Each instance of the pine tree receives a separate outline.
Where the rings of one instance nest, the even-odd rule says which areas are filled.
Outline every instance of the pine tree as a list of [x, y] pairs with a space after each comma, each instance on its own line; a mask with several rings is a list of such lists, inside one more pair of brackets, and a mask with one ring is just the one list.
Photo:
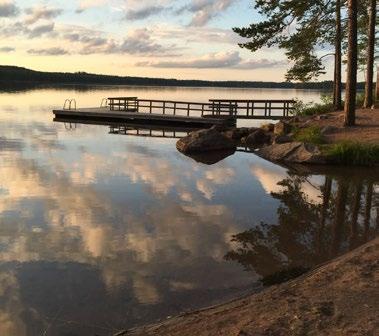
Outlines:
[[367, 44], [366, 67], [366, 78], [365, 93], [364, 108], [369, 108], [374, 104], [373, 94], [374, 86], [373, 82], [374, 74], [374, 61], [375, 53], [376, 31], [376, 24], [377, 20], [376, 13], [377, 0], [369, 0], [370, 4], [369, 3], [368, 16], [369, 18], [368, 23]]
[[357, 38], [358, 28], [358, 0], [348, 0], [348, 53], [347, 76], [346, 85], [345, 108], [345, 113], [344, 126], [355, 126], [356, 93], [357, 78], [358, 58]]
[[336, 25], [335, 42], [335, 55], [334, 76], [334, 83], [333, 98], [334, 110], [342, 110], [342, 35], [341, 4], [341, 0], [336, 0], [336, 6], [335, 10], [336, 16], [335, 27]]
[[[275, 45], [286, 50], [287, 58], [293, 62], [293, 66], [287, 71], [286, 79], [290, 81], [295, 80], [306, 82], [325, 73], [325, 68], [322, 63], [322, 58], [328, 55], [335, 55], [334, 87], [334, 105], [336, 109], [341, 109], [341, 61], [342, 57], [341, 52], [342, 31], [341, 20], [341, 0], [328, 1], [324, 0], [311, 1], [297, 0], [282, 0], [274, 1], [256, 0], [255, 9], [268, 19], [261, 22], [255, 23], [245, 28], [233, 28], [241, 36], [250, 39], [247, 43], [239, 44], [244, 48], [255, 51], [265, 46], [270, 47]], [[319, 57], [316, 52], [317, 47], [335, 44], [335, 52]]]

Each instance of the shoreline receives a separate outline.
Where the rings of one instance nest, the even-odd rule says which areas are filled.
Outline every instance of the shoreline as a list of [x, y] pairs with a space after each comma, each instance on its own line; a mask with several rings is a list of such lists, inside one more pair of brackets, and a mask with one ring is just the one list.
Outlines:
[[[269, 123], [263, 124], [259, 127], [226, 127], [214, 126], [210, 129], [195, 131], [177, 141], [176, 146], [180, 152], [198, 161], [197, 157], [212, 155], [225, 151], [225, 157], [230, 155], [241, 146], [251, 149], [249, 150], [260, 157], [276, 164], [298, 164], [336, 166], [379, 166], [379, 109], [357, 109], [357, 124], [352, 127], [343, 127], [344, 113], [339, 111], [307, 116], [294, 116], [289, 121], [281, 120], [277, 124]], [[219, 155], [219, 160], [223, 159], [223, 155]]]
[[332, 335], [373, 335], [379, 327], [378, 315], [379, 311], [379, 292], [377, 286], [379, 282], [379, 237], [362, 246], [315, 268], [293, 280], [266, 288], [262, 291], [218, 305], [183, 314], [166, 320], [162, 322], [119, 332], [115, 336], [131, 335], [135, 336], [150, 335], [192, 336], [235, 335], [257, 336], [272, 335]]

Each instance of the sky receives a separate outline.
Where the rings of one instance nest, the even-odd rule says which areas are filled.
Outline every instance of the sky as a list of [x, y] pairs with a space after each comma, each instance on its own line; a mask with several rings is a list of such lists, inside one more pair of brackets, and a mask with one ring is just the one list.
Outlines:
[[[282, 81], [289, 64], [283, 52], [275, 48], [267, 48], [254, 53], [239, 47], [237, 43], [245, 41], [232, 31], [232, 27], [242, 27], [260, 19], [253, 7], [255, 1], [249, 0], [68, 0], [63, 1], [51, 0], [0, 0], [0, 64], [21, 66], [42, 71], [86, 72], [127, 76], [159, 77], [185, 79], [274, 81]], [[327, 73], [319, 79], [331, 79], [331, 60], [327, 60]]]

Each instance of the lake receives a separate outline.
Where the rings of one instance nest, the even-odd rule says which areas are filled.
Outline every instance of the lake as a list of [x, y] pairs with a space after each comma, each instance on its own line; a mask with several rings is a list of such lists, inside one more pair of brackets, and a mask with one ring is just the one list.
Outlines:
[[261, 288], [261, 279], [275, 280], [276, 275], [295, 270], [307, 270], [373, 238], [379, 230], [379, 170], [366, 168], [284, 167], [272, 164], [250, 153], [238, 152], [212, 165], [202, 164], [176, 151], [174, 139], [115, 134], [106, 126], [54, 123], [52, 109], [62, 107], [65, 98], [75, 98], [79, 106], [97, 106], [105, 96], [137, 96], [141, 98], [200, 101], [212, 98], [255, 99], [266, 98], [287, 99], [298, 98], [307, 102], [320, 100], [320, 92], [295, 90], [123, 87], [62, 87], [0, 93], [0, 336], [65, 335], [113, 335], [120, 330], [155, 321], [187, 311], [219, 303]]

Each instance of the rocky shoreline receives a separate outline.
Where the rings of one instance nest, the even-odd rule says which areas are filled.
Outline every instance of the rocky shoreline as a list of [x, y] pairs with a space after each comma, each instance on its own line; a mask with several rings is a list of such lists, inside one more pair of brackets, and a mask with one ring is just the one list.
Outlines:
[[[258, 128], [254, 127], [230, 128], [215, 126], [211, 128], [193, 132], [186, 137], [178, 140], [176, 146], [179, 151], [187, 155], [192, 156], [200, 153], [222, 151], [234, 151], [239, 147], [243, 146], [248, 148], [258, 155], [268, 160], [275, 162], [305, 163], [320, 164], [325, 164], [329, 161], [327, 156], [322, 153], [318, 146], [308, 143], [296, 141], [293, 131], [295, 122], [298, 122], [299, 118], [295, 118], [289, 122], [285, 121], [280, 121], [276, 124], [265, 124]], [[331, 131], [325, 128], [324, 133]]]
[[[277, 163], [286, 163], [328, 165], [336, 165], [340, 164], [377, 166], [379, 162], [379, 125], [379, 110], [358, 110], [358, 123], [356, 127], [343, 128], [343, 114], [336, 112], [312, 116], [297, 116], [287, 120], [282, 120], [275, 124], [270, 123], [264, 124], [260, 127], [249, 127], [234, 128], [218, 126], [193, 132], [186, 137], [179, 139], [176, 145], [177, 149], [184, 154], [196, 158], [226, 150], [230, 155], [239, 147], [246, 148], [265, 159]], [[338, 149], [337, 154], [332, 152], [336, 145], [347, 145], [348, 149]], [[218, 155], [221, 159], [223, 155]]]

